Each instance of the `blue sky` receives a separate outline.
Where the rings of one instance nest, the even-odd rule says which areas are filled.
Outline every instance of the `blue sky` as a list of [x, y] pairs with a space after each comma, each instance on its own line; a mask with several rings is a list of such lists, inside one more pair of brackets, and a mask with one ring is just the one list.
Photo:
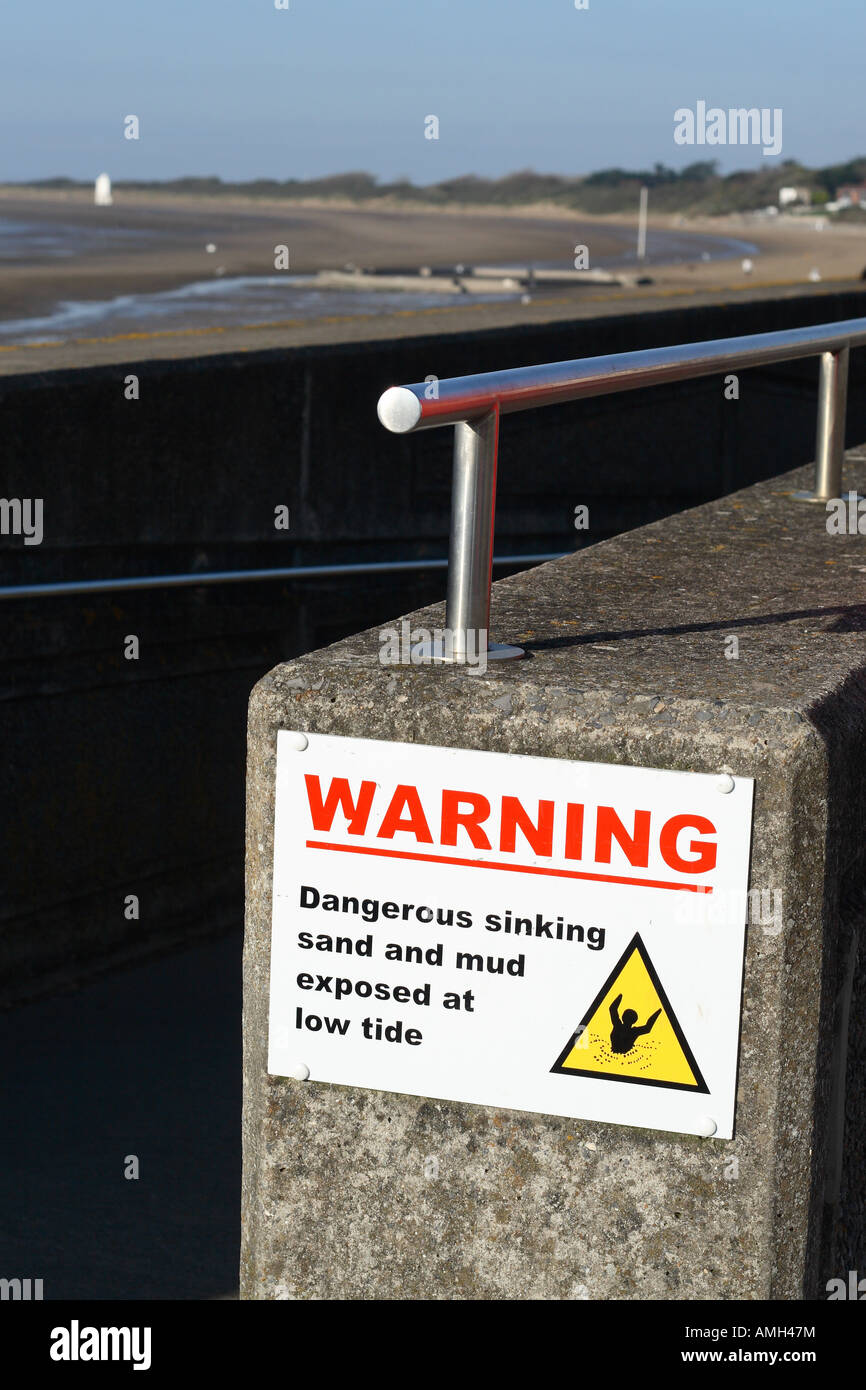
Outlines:
[[[674, 110], [704, 100], [710, 105], [783, 108], [783, 154], [821, 165], [866, 153], [866, 0], [591, 0], [580, 12], [570, 0], [292, 0], [287, 11], [266, 0], [12, 0], [0, 22], [0, 181], [64, 174], [88, 179], [104, 167], [116, 178], [219, 174], [225, 178], [312, 176], [363, 168], [386, 180], [405, 175], [422, 184], [468, 172], [496, 176], [524, 167], [575, 175], [605, 166], [647, 167], [658, 160], [677, 167], [714, 154], [724, 171], [767, 163], [757, 148], [690, 149], [673, 144]], [[123, 118], [138, 115], [141, 139], [123, 139]], [[439, 141], [424, 139], [424, 116], [439, 116]]]

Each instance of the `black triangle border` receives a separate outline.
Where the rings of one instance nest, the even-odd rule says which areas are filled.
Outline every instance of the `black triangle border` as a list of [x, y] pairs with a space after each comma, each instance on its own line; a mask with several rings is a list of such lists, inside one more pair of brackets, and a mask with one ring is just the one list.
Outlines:
[[[642, 940], [640, 933], [635, 933], [616, 964], [610, 972], [601, 988], [551, 1070], [552, 1074], [665, 1088], [685, 1091], [697, 1094], [711, 1094]], [[612, 983], [636, 948], [661, 1002], [665, 1013], [698, 1084], [671, 1082], [564, 1067], [564, 1062], [574, 1046], [577, 1039], [602, 1002]]]

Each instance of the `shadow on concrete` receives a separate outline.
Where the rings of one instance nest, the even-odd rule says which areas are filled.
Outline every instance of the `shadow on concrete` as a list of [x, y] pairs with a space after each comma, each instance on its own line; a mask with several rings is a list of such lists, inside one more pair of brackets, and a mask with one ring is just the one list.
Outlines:
[[[863, 749], [866, 738], [866, 668], [860, 666], [837, 688], [810, 707], [810, 718], [825, 744], [827, 756], [827, 811], [824, 862], [834, 870], [825, 882], [821, 942], [821, 999], [814, 1097], [814, 1140], [811, 1170], [806, 1297], [826, 1301], [830, 1279], [841, 1278], [847, 1283], [850, 1271], [866, 1270], [866, 1115], [862, 1101], [866, 1088], [866, 872], [862, 833], [851, 835], [851, 827], [862, 827], [866, 818], [866, 783], [863, 776]], [[803, 946], [796, 940], [788, 944], [791, 957]]]
[[577, 635], [535, 640], [521, 637], [521, 644], [528, 653], [592, 645], [600, 641], [609, 642], [617, 640], [642, 639], [655, 636], [673, 636], [704, 632], [727, 632], [737, 629], [781, 624], [802, 619], [835, 617], [839, 620], [823, 630], [829, 632], [840, 633], [866, 630], [866, 604], [851, 604], [782, 611], [777, 613], [728, 618], [703, 622], [630, 629], [595, 630]]
[[[237, 1288], [240, 1191], [241, 1024], [241, 933], [101, 979], [76, 993], [39, 1001], [0, 1016], [0, 1054], [3, 1058], [3, 1083], [0, 1089], [0, 1277], [43, 1278], [45, 1299], [208, 1299], [228, 1296]], [[124, 1178], [125, 1158], [133, 1153], [140, 1160], [139, 1180]]]

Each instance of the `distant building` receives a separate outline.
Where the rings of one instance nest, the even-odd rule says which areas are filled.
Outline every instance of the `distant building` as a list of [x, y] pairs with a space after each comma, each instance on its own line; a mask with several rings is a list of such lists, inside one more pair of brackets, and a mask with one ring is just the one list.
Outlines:
[[97, 206], [109, 206], [113, 203], [111, 188], [111, 181], [108, 173], [102, 173], [95, 179], [94, 192], [94, 201]]
[[866, 208], [866, 183], [857, 185], [844, 185], [839, 187], [836, 192], [836, 203], [841, 207], [858, 206]]
[[811, 189], [804, 187], [784, 186], [779, 189], [778, 198], [779, 206], [783, 207], [795, 205], [811, 205]]

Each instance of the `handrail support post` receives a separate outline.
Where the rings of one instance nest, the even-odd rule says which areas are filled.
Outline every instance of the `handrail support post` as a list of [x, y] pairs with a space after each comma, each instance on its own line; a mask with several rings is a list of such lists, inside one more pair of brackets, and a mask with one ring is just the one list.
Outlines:
[[816, 471], [815, 492], [825, 500], [839, 497], [842, 486], [842, 470], [844, 454], [850, 348], [846, 346], [839, 351], [822, 353], [820, 360], [819, 408], [816, 441]]
[[523, 648], [488, 642], [489, 628], [500, 412], [498, 404], [480, 419], [457, 422], [454, 428], [453, 466], [445, 642], [423, 643], [413, 651], [416, 658], [484, 668], [488, 659], [506, 659], [523, 656]]
[[820, 372], [815, 454], [815, 482], [813, 491], [798, 491], [794, 495], [797, 499], [821, 503], [841, 496], [845, 440], [850, 347], [847, 345], [837, 350], [824, 352], [820, 356]]
[[463, 664], [472, 650], [478, 651], [482, 642], [486, 644], [489, 624], [491, 570], [500, 411], [496, 408], [479, 421], [457, 423], [454, 430], [453, 467], [446, 622], [453, 646], [453, 661]]

